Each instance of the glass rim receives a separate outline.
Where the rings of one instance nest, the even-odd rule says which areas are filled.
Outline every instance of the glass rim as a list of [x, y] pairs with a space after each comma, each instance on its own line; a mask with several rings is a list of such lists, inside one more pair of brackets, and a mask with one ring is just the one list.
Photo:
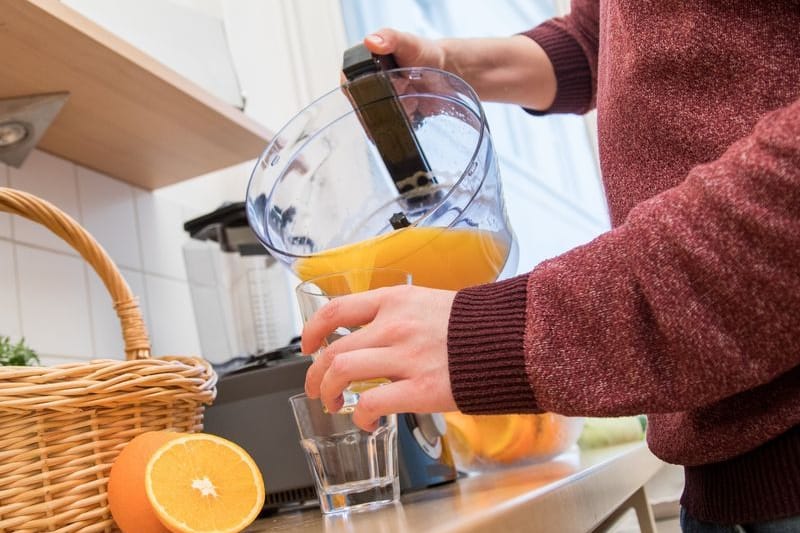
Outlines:
[[304, 392], [295, 394], [288, 398], [288, 402], [290, 405], [293, 412], [297, 415], [297, 406], [306, 406], [299, 408], [307, 410], [311, 407], [311, 402], [319, 402], [321, 408], [322, 403], [320, 398], [312, 399]]
[[351, 292], [337, 294], [333, 294], [322, 291], [318, 286], [318, 282], [327, 279], [335, 277], [345, 276], [350, 273], [381, 272], [394, 273], [403, 275], [406, 280], [406, 284], [411, 284], [413, 280], [413, 276], [411, 272], [403, 269], [391, 267], [367, 267], [352, 269], [320, 275], [301, 282], [295, 288], [296, 294], [304, 294], [309, 296], [328, 297], [333, 297], [344, 296], [355, 293]]
[[[486, 137], [488, 137], [488, 120], [482, 102], [474, 88], [464, 79], [451, 72], [431, 67], [402, 67], [383, 71], [384, 76], [405, 74], [407, 79], [416, 79], [420, 72], [430, 72], [455, 80], [461, 84], [469, 98], [475, 103], [478, 118], [481, 125], [475, 147], [459, 177], [446, 191], [443, 197], [408, 227], [421, 227], [447, 201], [470, 174]], [[315, 99], [292, 116], [277, 130], [272, 139], [258, 157], [248, 179], [245, 196], [245, 209], [248, 223], [260, 243], [271, 252], [287, 258], [303, 259], [312, 257], [317, 254], [291, 252], [273, 243], [268, 230], [263, 233], [257, 229], [258, 224], [255, 224], [257, 217], [252, 211], [251, 195], [260, 170], [276, 146], [280, 147], [280, 137], [294, 122], [334, 94], [342, 92], [342, 88], [350, 86], [349, 80]], [[272, 197], [280, 180], [275, 178], [268, 193], [262, 193], [267, 200]], [[469, 203], [473, 201], [480, 188], [479, 186], [470, 196]], [[357, 109], [351, 109], [348, 114], [355, 113]], [[481, 180], [481, 187], [485, 179], [485, 175]]]

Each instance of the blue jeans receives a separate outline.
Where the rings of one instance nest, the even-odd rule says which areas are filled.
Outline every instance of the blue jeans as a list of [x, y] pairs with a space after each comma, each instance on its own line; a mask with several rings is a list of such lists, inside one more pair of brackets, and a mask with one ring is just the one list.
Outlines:
[[776, 520], [774, 521], [735, 525], [723, 525], [714, 523], [702, 522], [689, 515], [684, 508], [681, 508], [680, 517], [680, 523], [683, 533], [800, 533], [800, 516]]

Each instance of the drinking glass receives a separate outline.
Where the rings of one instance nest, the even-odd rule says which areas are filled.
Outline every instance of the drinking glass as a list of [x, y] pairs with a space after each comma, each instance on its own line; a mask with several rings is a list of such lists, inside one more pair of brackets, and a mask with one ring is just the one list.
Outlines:
[[289, 398], [296, 421], [304, 451], [315, 481], [321, 509], [324, 514], [361, 510], [398, 501], [400, 493], [397, 451], [397, 419], [395, 414], [381, 417], [375, 430], [371, 432], [364, 431], [354, 425], [350, 414], [327, 413], [319, 399], [310, 399], [304, 393]]
[[[324, 275], [310, 279], [298, 285], [296, 291], [299, 305], [304, 322], [309, 320], [313, 314], [327, 303], [338, 297], [368, 290], [397, 285], [408, 285], [412, 283], [412, 274], [402, 270], [389, 268], [365, 268]], [[387, 381], [383, 379], [353, 382], [343, 391], [343, 405], [339, 413], [352, 413], [361, 392]], [[350, 325], [339, 327], [333, 332], [327, 336], [323, 344], [323, 348], [338, 339], [358, 329], [364, 325]]]

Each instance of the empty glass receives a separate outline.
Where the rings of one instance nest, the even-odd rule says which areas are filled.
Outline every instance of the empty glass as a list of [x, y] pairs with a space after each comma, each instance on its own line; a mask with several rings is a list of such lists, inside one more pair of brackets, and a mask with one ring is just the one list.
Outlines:
[[354, 425], [349, 414], [328, 414], [319, 399], [309, 399], [304, 393], [290, 397], [290, 401], [298, 427], [302, 445], [316, 484], [321, 510], [326, 514], [361, 510], [398, 501], [400, 494], [397, 455], [397, 422], [396, 415], [381, 417], [374, 432], [366, 432]]

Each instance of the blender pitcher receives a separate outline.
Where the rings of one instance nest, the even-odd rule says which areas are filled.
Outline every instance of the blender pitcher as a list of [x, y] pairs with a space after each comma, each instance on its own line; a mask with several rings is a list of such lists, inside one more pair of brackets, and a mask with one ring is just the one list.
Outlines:
[[[362, 45], [346, 51], [343, 71], [349, 81], [313, 102], [284, 125], [258, 160], [247, 188], [247, 211], [249, 223], [263, 245], [303, 281], [332, 273], [375, 268], [393, 268], [411, 273], [415, 285], [454, 290], [485, 283], [515, 274], [518, 257], [516, 242], [507, 217], [496, 158], [484, 111], [474, 90], [454, 74], [431, 68], [395, 68], [390, 56], [372, 56]], [[398, 439], [401, 491], [412, 490], [456, 479], [452, 456], [444, 435], [447, 427], [441, 414], [405, 414], [398, 417]], [[360, 278], [352, 283], [364, 283], [360, 290], [370, 288], [370, 281]]]
[[[292, 118], [277, 134], [257, 162], [248, 186], [247, 207], [249, 222], [260, 241], [301, 279], [354, 269], [389, 266], [411, 272], [416, 285], [455, 290], [513, 275], [517, 265], [517, 250], [514, 235], [507, 218], [496, 157], [483, 108], [471, 86], [453, 74], [431, 68], [399, 68], [362, 75], [323, 96]], [[419, 156], [404, 159], [412, 143]]]

